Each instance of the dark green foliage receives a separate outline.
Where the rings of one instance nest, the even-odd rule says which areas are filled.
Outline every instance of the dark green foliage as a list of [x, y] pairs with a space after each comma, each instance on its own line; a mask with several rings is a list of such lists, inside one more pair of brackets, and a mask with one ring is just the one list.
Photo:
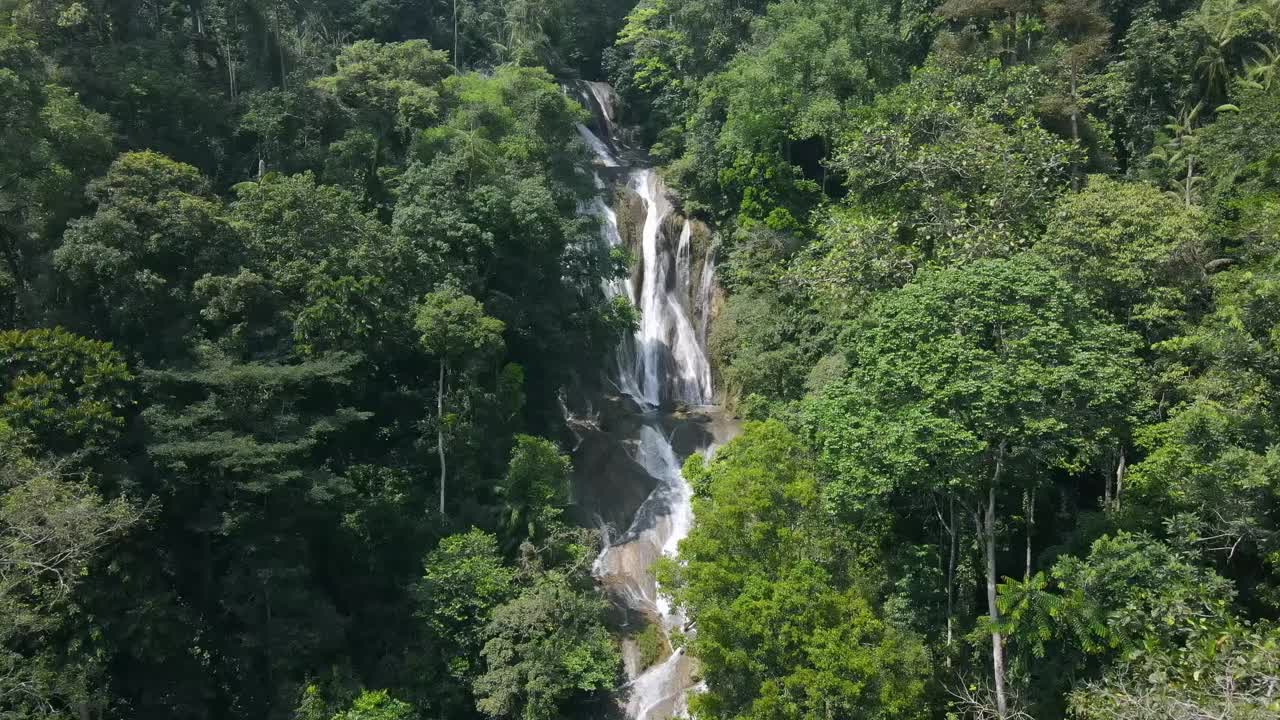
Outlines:
[[611, 78], [622, 100], [615, 123], [626, 153], [662, 164], [682, 215], [714, 223], [717, 272], [708, 349], [727, 408], [756, 420], [713, 458], [688, 461], [697, 521], [676, 558], [659, 563], [661, 585], [690, 620], [671, 642], [650, 623], [638, 639], [647, 665], [678, 646], [695, 657], [707, 691], [691, 699], [698, 718], [1068, 718], [1275, 717], [1280, 596], [1280, 425], [1280, 6], [1272, 0], [345, 0], [156, 2], [0, 0], [0, 718], [381, 720], [609, 717], [621, 684], [619, 652], [590, 572], [600, 539], [566, 520], [572, 470], [563, 446], [562, 393], [600, 376], [608, 352], [637, 322], [633, 307], [599, 289], [628, 270], [627, 251], [608, 252], [585, 208], [598, 188], [575, 124], [591, 120], [558, 80]]
[[[1, 675], [27, 660], [41, 695], [0, 696], [0, 715], [58, 713], [97, 717], [286, 717], [303, 697], [300, 713], [318, 718], [474, 716], [488, 612], [539, 585], [545, 571], [572, 575], [572, 591], [588, 602], [582, 568], [596, 541], [563, 524], [569, 467], [555, 447], [522, 432], [555, 433], [556, 393], [575, 373], [591, 374], [633, 318], [601, 297], [601, 282], [616, 271], [578, 205], [594, 191], [575, 124], [584, 115], [540, 65], [599, 76], [605, 26], [618, 26], [626, 10], [617, 3], [460, 3], [456, 36], [450, 3], [185, 3], [163, 6], [18, 1], [0, 4], [0, 95], [5, 155], [0, 168], [0, 439], [79, 482], [74, 492], [45, 493], [51, 508], [114, 509], [125, 489], [150, 509], [146, 523], [106, 551], [106, 532], [83, 582], [68, 582], [58, 608], [22, 611], [52, 629], [38, 643], [31, 634], [0, 637]], [[472, 524], [501, 535], [503, 553], [491, 558], [505, 583], [469, 621], [431, 624], [421, 561], [449, 563], [442, 539]], [[609, 671], [555, 692], [565, 708], [615, 680]], [[599, 621], [573, 618], [576, 636], [605, 638]]]

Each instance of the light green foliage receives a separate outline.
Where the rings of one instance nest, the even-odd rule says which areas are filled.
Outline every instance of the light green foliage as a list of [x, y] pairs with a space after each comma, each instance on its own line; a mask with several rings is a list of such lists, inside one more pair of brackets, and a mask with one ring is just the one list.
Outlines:
[[120, 356], [107, 344], [78, 337], [61, 329], [0, 332], [0, 422], [7, 422], [10, 430], [26, 434], [41, 448], [51, 453], [101, 452], [112, 447], [120, 437], [129, 403], [129, 388], [133, 378]]
[[1055, 201], [1079, 153], [1071, 144], [1045, 130], [1034, 114], [1047, 81], [1035, 68], [1025, 67], [1003, 71], [992, 66], [967, 68], [957, 64], [933, 63], [918, 71], [910, 82], [885, 95], [853, 120], [851, 129], [835, 152], [834, 167], [843, 172], [852, 194], [862, 205], [894, 215], [904, 227], [905, 239], [925, 261], [954, 264], [992, 256], [1006, 256], [1022, 248], [1041, 230], [1046, 209]]
[[895, 492], [910, 492], [930, 486], [968, 492], [983, 487], [999, 455], [1017, 469], [1009, 474], [1019, 482], [1031, 482], [1046, 469], [1082, 467], [1097, 436], [1131, 400], [1136, 385], [1135, 338], [1105, 321], [1039, 259], [1023, 254], [1009, 260], [974, 263], [965, 268], [928, 272], [902, 289], [885, 295], [871, 308], [867, 321], [847, 343], [852, 365], [848, 379], [811, 403], [808, 413], [822, 456], [839, 478], [830, 490], [838, 504], [856, 508]]
[[870, 99], [876, 90], [896, 81], [901, 74], [897, 37], [886, 7], [867, 2], [787, 2], [772, 3], [764, 14], [752, 23], [750, 38], [722, 71], [708, 78], [702, 90], [701, 111], [692, 122], [720, 127], [712, 148], [695, 144], [673, 167], [676, 176], [708, 175], [697, 188], [705, 192], [722, 192], [739, 205], [723, 209], [736, 211], [744, 221], [765, 221], [774, 228], [791, 227], [830, 184], [825, 162], [836, 139], [847, 126], [850, 109]]
[[425, 618], [432, 632], [439, 642], [454, 650], [450, 662], [450, 671], [460, 676], [469, 677], [478, 672], [469, 665], [483, 645], [483, 633], [495, 608], [510, 599], [516, 591], [514, 571], [503, 564], [495, 537], [473, 528], [468, 533], [446, 537], [425, 559], [423, 579], [418, 587], [419, 614]]
[[797, 324], [803, 329], [804, 317], [793, 317], [790, 308], [767, 294], [744, 292], [734, 296], [716, 323], [708, 347], [724, 369], [723, 378], [728, 389], [744, 396], [752, 392], [767, 391], [776, 397], [789, 398], [799, 396], [804, 379], [804, 349], [798, 342]]
[[61, 473], [57, 467], [23, 457], [12, 446], [3, 449], [3, 470], [0, 474], [0, 567], [5, 568], [0, 583], [0, 609], [6, 616], [4, 631], [0, 631], [0, 640], [7, 644], [22, 639], [23, 633], [51, 629], [45, 624], [53, 619], [22, 611], [25, 604], [65, 607], [75, 586], [88, 574], [90, 566], [104, 549], [124, 535], [139, 519], [139, 512], [125, 499], [106, 500], [87, 483]]
[[700, 662], [709, 690], [692, 698], [695, 711], [707, 717], [780, 718], [822, 718], [832, 716], [870, 718], [921, 717], [927, 655], [918, 637], [890, 626], [877, 616], [860, 587], [849, 585], [855, 569], [844, 566], [821, 501], [812, 459], [797, 437], [776, 421], [747, 424], [742, 435], [723, 448], [708, 465], [695, 455], [684, 468], [697, 493], [694, 510], [699, 522], [680, 547], [680, 566], [667, 565], [665, 582], [675, 582], [677, 599], [689, 609], [698, 630], [690, 649]]
[[1160, 509], [1156, 517], [1178, 519], [1172, 530], [1179, 539], [1212, 554], [1256, 553], [1264, 557], [1276, 549], [1277, 458], [1274, 443], [1274, 414], [1268, 409], [1275, 392], [1274, 373], [1278, 360], [1274, 341], [1280, 288], [1273, 269], [1265, 266], [1229, 272], [1216, 277], [1218, 309], [1185, 336], [1165, 342], [1160, 348], [1179, 363], [1174, 368], [1191, 377], [1181, 385], [1186, 394], [1166, 420], [1146, 428], [1140, 438], [1150, 453], [1134, 470], [1135, 501]]
[[1234, 101], [1238, 111], [1221, 113], [1216, 121], [1201, 131], [1198, 151], [1203, 159], [1209, 212], [1214, 223], [1213, 232], [1228, 249], [1249, 259], [1263, 260], [1274, 255], [1280, 220], [1280, 158], [1274, 150], [1280, 139], [1280, 83], [1268, 89], [1240, 88]]
[[1169, 638], [1182, 636], [1197, 619], [1220, 617], [1234, 595], [1230, 584], [1209, 570], [1194, 565], [1191, 558], [1149, 538], [1122, 533], [1114, 537], [1105, 536], [1094, 542], [1086, 558], [1066, 557], [1056, 563], [1050, 572], [1053, 588], [1063, 597], [1055, 613], [1063, 632], [1086, 653], [1114, 652], [1123, 654], [1135, 649], [1148, 637]]
[[362, 692], [353, 702], [349, 709], [333, 715], [332, 720], [414, 720], [419, 716], [409, 704], [391, 697], [386, 690]]
[[1123, 532], [1096, 540], [1085, 557], [1066, 556], [1056, 562], [1052, 568], [1023, 581], [1008, 579], [999, 587], [999, 601], [1009, 635], [1012, 671], [1029, 679], [1037, 700], [1050, 709], [1071, 687], [1071, 679], [1098, 678], [1100, 668], [1117, 661], [1134, 659], [1156, 647], [1175, 648], [1190, 640], [1202, 627], [1224, 621], [1234, 592], [1230, 582], [1197, 565], [1192, 554], [1176, 552], [1149, 537]]
[[76, 706], [100, 706], [108, 700], [101, 683], [101, 658], [95, 656], [95, 645], [68, 647], [66, 640], [91, 631], [92, 620], [85, 617], [78, 590], [84, 585], [95, 581], [112, 549], [140, 520], [140, 512], [126, 498], [106, 499], [86, 481], [63, 473], [58, 467], [23, 457], [12, 444], [0, 444], [0, 694], [5, 712], [20, 717], [64, 717]]
[[900, 223], [879, 217], [856, 206], [840, 206], [829, 209], [817, 223], [818, 236], [794, 258], [787, 279], [804, 288], [813, 299], [814, 309], [833, 319], [861, 311], [873, 293], [901, 286], [907, 282], [925, 259], [920, 248], [899, 242]]
[[1049, 216], [1051, 221], [1035, 251], [1049, 259], [1064, 275], [1122, 323], [1153, 341], [1169, 336], [1208, 290], [1204, 266], [1212, 259], [1206, 238], [1203, 214], [1143, 183], [1123, 183], [1101, 176], [1093, 176], [1084, 191], [1063, 197]]
[[[929, 658], [918, 638], [896, 630], [877, 617], [858, 589], [835, 590], [823, 570], [802, 561], [775, 581], [753, 576], [738, 595], [716, 613], [707, 613], [692, 647], [704, 665], [704, 675], [717, 686], [717, 692], [693, 697], [693, 705], [708, 717], [777, 718], [816, 720], [834, 715], [853, 718], [914, 718], [926, 716], [922, 702]], [[739, 615], [741, 620], [729, 621], [730, 614]]]
[[1244, 720], [1263, 720], [1274, 717], [1280, 708], [1276, 667], [1280, 667], [1280, 635], [1272, 626], [1253, 627], [1236, 623], [1218, 624], [1197, 620], [1186, 643], [1181, 646], [1150, 643], [1130, 655], [1122, 665], [1101, 681], [1088, 684], [1070, 695], [1071, 716], [1085, 720], [1162, 720], [1180, 717], [1229, 717]]
[[802, 560], [820, 561], [828, 555], [819, 490], [811, 458], [795, 436], [778, 422], [746, 425], [742, 436], [721, 449], [709, 465], [695, 455], [686, 464], [685, 473], [696, 492], [694, 512], [700, 519], [693, 533], [681, 545], [681, 557], [687, 567], [678, 571], [694, 608], [699, 604], [692, 596], [706, 595], [709, 599], [730, 598], [752, 577], [775, 578]]
[[380, 139], [388, 141], [398, 136], [402, 143], [406, 141], [410, 132], [428, 125], [440, 114], [438, 83], [450, 73], [446, 53], [434, 49], [425, 40], [383, 44], [365, 40], [346, 47], [338, 57], [334, 74], [314, 81], [317, 88], [332, 95], [345, 106], [368, 117], [368, 124], [377, 129]]
[[415, 323], [424, 349], [445, 361], [452, 359], [484, 358], [501, 351], [503, 347], [502, 336], [504, 325], [501, 321], [486, 316], [482, 307], [474, 298], [463, 294], [453, 287], [447, 287], [427, 295], [418, 310]]
[[544, 439], [517, 434], [505, 478], [499, 487], [506, 509], [504, 523], [510, 541], [525, 540], [540, 542], [545, 538], [548, 524], [557, 521], [562, 509], [569, 502], [571, 464], [568, 456], [562, 454], [554, 444]]
[[581, 707], [595, 695], [614, 688], [619, 674], [620, 658], [614, 642], [602, 624], [605, 605], [598, 597], [573, 588], [564, 578], [552, 573], [543, 577], [513, 600], [497, 608], [484, 632], [485, 642], [481, 655], [486, 668], [473, 684], [478, 709], [489, 717], [517, 720], [555, 720], [571, 707]]

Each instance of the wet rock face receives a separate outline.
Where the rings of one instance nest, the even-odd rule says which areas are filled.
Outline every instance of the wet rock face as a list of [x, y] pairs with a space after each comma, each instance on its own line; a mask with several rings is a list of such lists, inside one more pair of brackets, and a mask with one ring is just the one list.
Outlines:
[[657, 480], [647, 474], [634, 459], [635, 441], [640, 425], [638, 412], [631, 411], [635, 404], [621, 397], [601, 397], [598, 413], [591, 424], [578, 430], [578, 442], [574, 454], [574, 503], [571, 514], [578, 523], [592, 527], [605, 526], [624, 529], [629, 526], [638, 508], [656, 487]]

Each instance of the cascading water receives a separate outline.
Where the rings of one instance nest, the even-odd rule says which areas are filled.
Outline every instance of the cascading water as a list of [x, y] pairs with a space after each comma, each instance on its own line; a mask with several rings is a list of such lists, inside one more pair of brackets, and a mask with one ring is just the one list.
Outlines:
[[[655, 170], [645, 169], [635, 172], [633, 183], [644, 204], [645, 218], [642, 236], [642, 264], [641, 285], [633, 295], [639, 297], [640, 327], [636, 336], [636, 369], [642, 400], [654, 408], [668, 401], [686, 402], [695, 405], [709, 404], [712, 398], [710, 367], [704, 350], [695, 333], [682, 297], [678, 296], [682, 277], [687, 290], [690, 225], [687, 220], [682, 228], [679, 244], [673, 250], [662, 232], [664, 223], [671, 212], [670, 203]], [[682, 247], [685, 266], [680, 265]]]
[[[645, 627], [656, 628], [665, 646], [656, 658], [643, 658], [635, 641], [623, 640], [629, 678], [622, 704], [630, 720], [662, 720], [686, 715], [686, 695], [697, 687], [693, 661], [670, 638], [687, 632], [685, 615], [661, 594], [651, 568], [661, 556], [674, 556], [693, 524], [692, 491], [681, 472], [681, 458], [695, 452], [708, 454], [734, 430], [714, 410], [711, 370], [704, 347], [714, 287], [714, 265], [709, 252], [704, 252], [694, 288], [694, 227], [690, 221], [676, 222], [671, 198], [656, 171], [645, 167], [627, 168], [614, 152], [622, 145], [613, 135], [612, 89], [600, 83], [580, 83], [579, 97], [595, 116], [599, 134], [584, 125], [578, 130], [596, 155], [599, 172], [617, 178], [613, 188], [629, 212], [626, 228], [619, 225], [619, 212], [606, 199], [611, 188], [597, 176], [602, 195], [586, 209], [600, 220], [603, 241], [611, 248], [628, 247], [635, 256], [636, 268], [630, 278], [607, 282], [603, 289], [608, 297], [625, 297], [639, 310], [639, 327], [617, 347], [613, 385], [635, 404], [614, 422], [626, 429], [615, 434], [612, 451], [596, 451], [596, 456], [623, 455], [600, 462], [607, 468], [587, 478], [601, 488], [596, 516], [624, 517], [625, 531], [612, 538], [593, 566], [595, 576], [623, 614], [622, 630], [633, 635]], [[614, 496], [629, 495], [628, 478], [641, 478], [651, 490], [643, 501], [620, 512], [609, 504]], [[606, 526], [605, 538], [616, 535]]]

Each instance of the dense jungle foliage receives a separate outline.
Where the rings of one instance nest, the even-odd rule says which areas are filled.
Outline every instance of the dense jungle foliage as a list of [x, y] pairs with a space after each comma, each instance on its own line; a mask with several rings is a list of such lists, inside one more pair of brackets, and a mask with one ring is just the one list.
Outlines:
[[697, 524], [663, 577], [697, 623], [690, 650], [700, 659], [708, 691], [692, 700], [702, 718], [979, 718], [1184, 719], [1280, 717], [1280, 431], [1280, 263], [1280, 4], [1270, 0], [947, 0], [943, 2], [648, 0], [634, 10], [607, 57], [611, 74], [687, 206], [718, 224], [725, 298], [710, 345], [727, 402], [752, 423], [712, 461], [690, 460]]
[[697, 524], [659, 578], [690, 615], [689, 645], [707, 689], [690, 700], [695, 717], [727, 720], [1280, 718], [1280, 2], [1271, 0], [8, 0], [0, 3], [0, 718], [390, 720], [607, 718], [626, 679], [590, 569], [600, 538], [566, 519], [571, 467], [559, 437], [561, 388], [601, 370], [635, 314], [605, 298], [601, 284], [625, 272], [580, 208], [597, 192], [576, 123], [588, 117], [556, 80], [606, 79], [687, 213], [715, 226], [721, 285], [710, 344], [720, 391], [744, 432], [710, 460], [688, 460]]

